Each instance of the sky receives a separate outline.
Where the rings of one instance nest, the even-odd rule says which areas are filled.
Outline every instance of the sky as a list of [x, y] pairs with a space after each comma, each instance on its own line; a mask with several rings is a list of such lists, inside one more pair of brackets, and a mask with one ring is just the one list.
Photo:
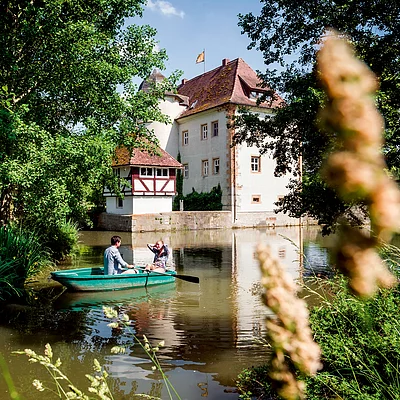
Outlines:
[[[259, 16], [262, 6], [259, 0], [148, 0], [142, 18], [129, 19], [126, 24], [133, 23], [139, 25], [147, 24], [157, 30], [156, 39], [159, 43], [159, 47], [165, 49], [169, 58], [166, 64], [166, 69], [162, 72], [166, 77], [176, 70], [184, 71], [182, 78], [190, 79], [203, 73], [213, 69], [219, 66], [224, 58], [231, 60], [241, 57], [254, 70], [266, 71], [266, 67], [263, 61], [262, 53], [254, 49], [248, 50], [249, 38], [241, 33], [241, 29], [238, 25], [238, 13], [245, 14], [250, 12]], [[205, 49], [205, 63], [196, 63], [196, 58]]]

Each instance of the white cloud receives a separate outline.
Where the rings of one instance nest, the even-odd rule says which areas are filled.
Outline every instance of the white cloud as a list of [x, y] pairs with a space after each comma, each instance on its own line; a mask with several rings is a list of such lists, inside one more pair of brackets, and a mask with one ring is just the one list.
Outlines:
[[181, 18], [184, 18], [185, 13], [182, 11], [177, 10], [172, 4], [167, 1], [161, 0], [154, 1], [150, 0], [148, 0], [147, 5], [148, 8], [153, 11], [158, 11], [165, 15], [170, 16], [177, 16]]

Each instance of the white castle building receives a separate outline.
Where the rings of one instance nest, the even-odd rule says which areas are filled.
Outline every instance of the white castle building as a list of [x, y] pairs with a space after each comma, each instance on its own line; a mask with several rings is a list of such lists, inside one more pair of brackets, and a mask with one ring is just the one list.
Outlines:
[[[273, 115], [275, 108], [282, 104], [283, 100], [278, 97], [272, 102], [257, 104], [257, 97], [270, 90], [260, 86], [260, 80], [255, 72], [241, 58], [231, 61], [224, 59], [221, 66], [189, 80], [183, 79], [176, 93], [166, 93], [165, 99], [160, 103], [161, 111], [170, 117], [172, 123], [166, 124], [155, 122], [149, 126], [157, 136], [162, 152], [161, 156], [149, 156], [137, 151], [131, 157], [127, 154], [119, 159], [114, 168], [121, 177], [130, 180], [132, 188], [124, 192], [124, 200], [119, 199], [107, 190], [104, 193], [107, 198], [107, 213], [122, 214], [140, 214], [172, 211], [172, 200], [176, 192], [176, 170], [181, 168], [183, 173], [183, 194], [187, 195], [194, 189], [198, 192], [208, 192], [219, 184], [222, 190], [223, 211], [231, 211], [233, 223], [243, 214], [252, 215], [257, 218], [274, 220], [274, 203], [287, 193], [286, 187], [290, 177], [274, 177], [275, 161], [268, 155], [261, 155], [257, 147], [250, 147], [244, 143], [232, 147], [233, 128], [228, 127], [229, 117], [238, 112], [239, 107], [246, 106], [263, 117]], [[157, 82], [161, 81], [165, 77], [156, 69], [148, 79]], [[141, 86], [142, 91], [147, 89], [148, 82], [144, 81]], [[179, 153], [180, 163], [176, 162]]]

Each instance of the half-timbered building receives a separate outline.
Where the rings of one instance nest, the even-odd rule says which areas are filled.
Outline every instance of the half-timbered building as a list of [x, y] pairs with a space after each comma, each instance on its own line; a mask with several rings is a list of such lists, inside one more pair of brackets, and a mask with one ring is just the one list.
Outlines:
[[135, 149], [131, 156], [127, 149], [118, 149], [116, 159], [113, 165], [114, 172], [120, 179], [123, 197], [119, 197], [108, 188], [105, 188], [104, 195], [106, 198], [106, 208], [108, 213], [117, 214], [142, 214], [158, 212], [168, 212], [172, 211], [172, 201], [173, 197], [176, 193], [176, 171], [183, 166], [163, 149], [159, 148], [158, 150], [160, 154], [153, 154]]

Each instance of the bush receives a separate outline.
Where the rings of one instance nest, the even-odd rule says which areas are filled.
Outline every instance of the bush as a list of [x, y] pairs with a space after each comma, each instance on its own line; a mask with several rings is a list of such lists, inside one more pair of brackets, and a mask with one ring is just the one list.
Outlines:
[[69, 222], [60, 222], [57, 226], [54, 226], [45, 233], [44, 240], [45, 245], [51, 250], [52, 256], [55, 260], [60, 260], [64, 258], [72, 252], [77, 246], [79, 238], [79, 232], [76, 224]]
[[398, 290], [382, 290], [375, 298], [365, 301], [360, 300], [352, 296], [345, 287], [345, 283], [341, 282], [333, 301], [326, 302], [311, 312], [310, 322], [315, 335], [315, 339], [322, 349], [324, 369], [315, 377], [308, 380], [308, 399], [318, 399], [335, 396], [348, 399], [398, 399], [400, 395], [400, 384], [398, 380], [400, 363], [400, 322], [398, 315], [400, 304], [400, 295]]
[[193, 188], [191, 193], [186, 196], [180, 195], [176, 196], [174, 200], [173, 209], [174, 211], [179, 210], [179, 201], [182, 200], [184, 201], [184, 211], [217, 211], [222, 210], [222, 189], [218, 183], [218, 186], [212, 188], [210, 192], [203, 192], [199, 193]]
[[0, 300], [4, 301], [15, 295], [21, 295], [26, 279], [31, 277], [43, 268], [51, 263], [50, 252], [42, 243], [38, 235], [34, 232], [28, 233], [17, 227], [9, 225], [0, 227]]
[[241, 374], [239, 375], [236, 383], [238, 391], [240, 398], [246, 400], [250, 400], [255, 398], [261, 400], [263, 399], [268, 400], [276, 400], [280, 398], [273, 389], [268, 374], [268, 365], [263, 365], [265, 366], [253, 367], [243, 370]]

